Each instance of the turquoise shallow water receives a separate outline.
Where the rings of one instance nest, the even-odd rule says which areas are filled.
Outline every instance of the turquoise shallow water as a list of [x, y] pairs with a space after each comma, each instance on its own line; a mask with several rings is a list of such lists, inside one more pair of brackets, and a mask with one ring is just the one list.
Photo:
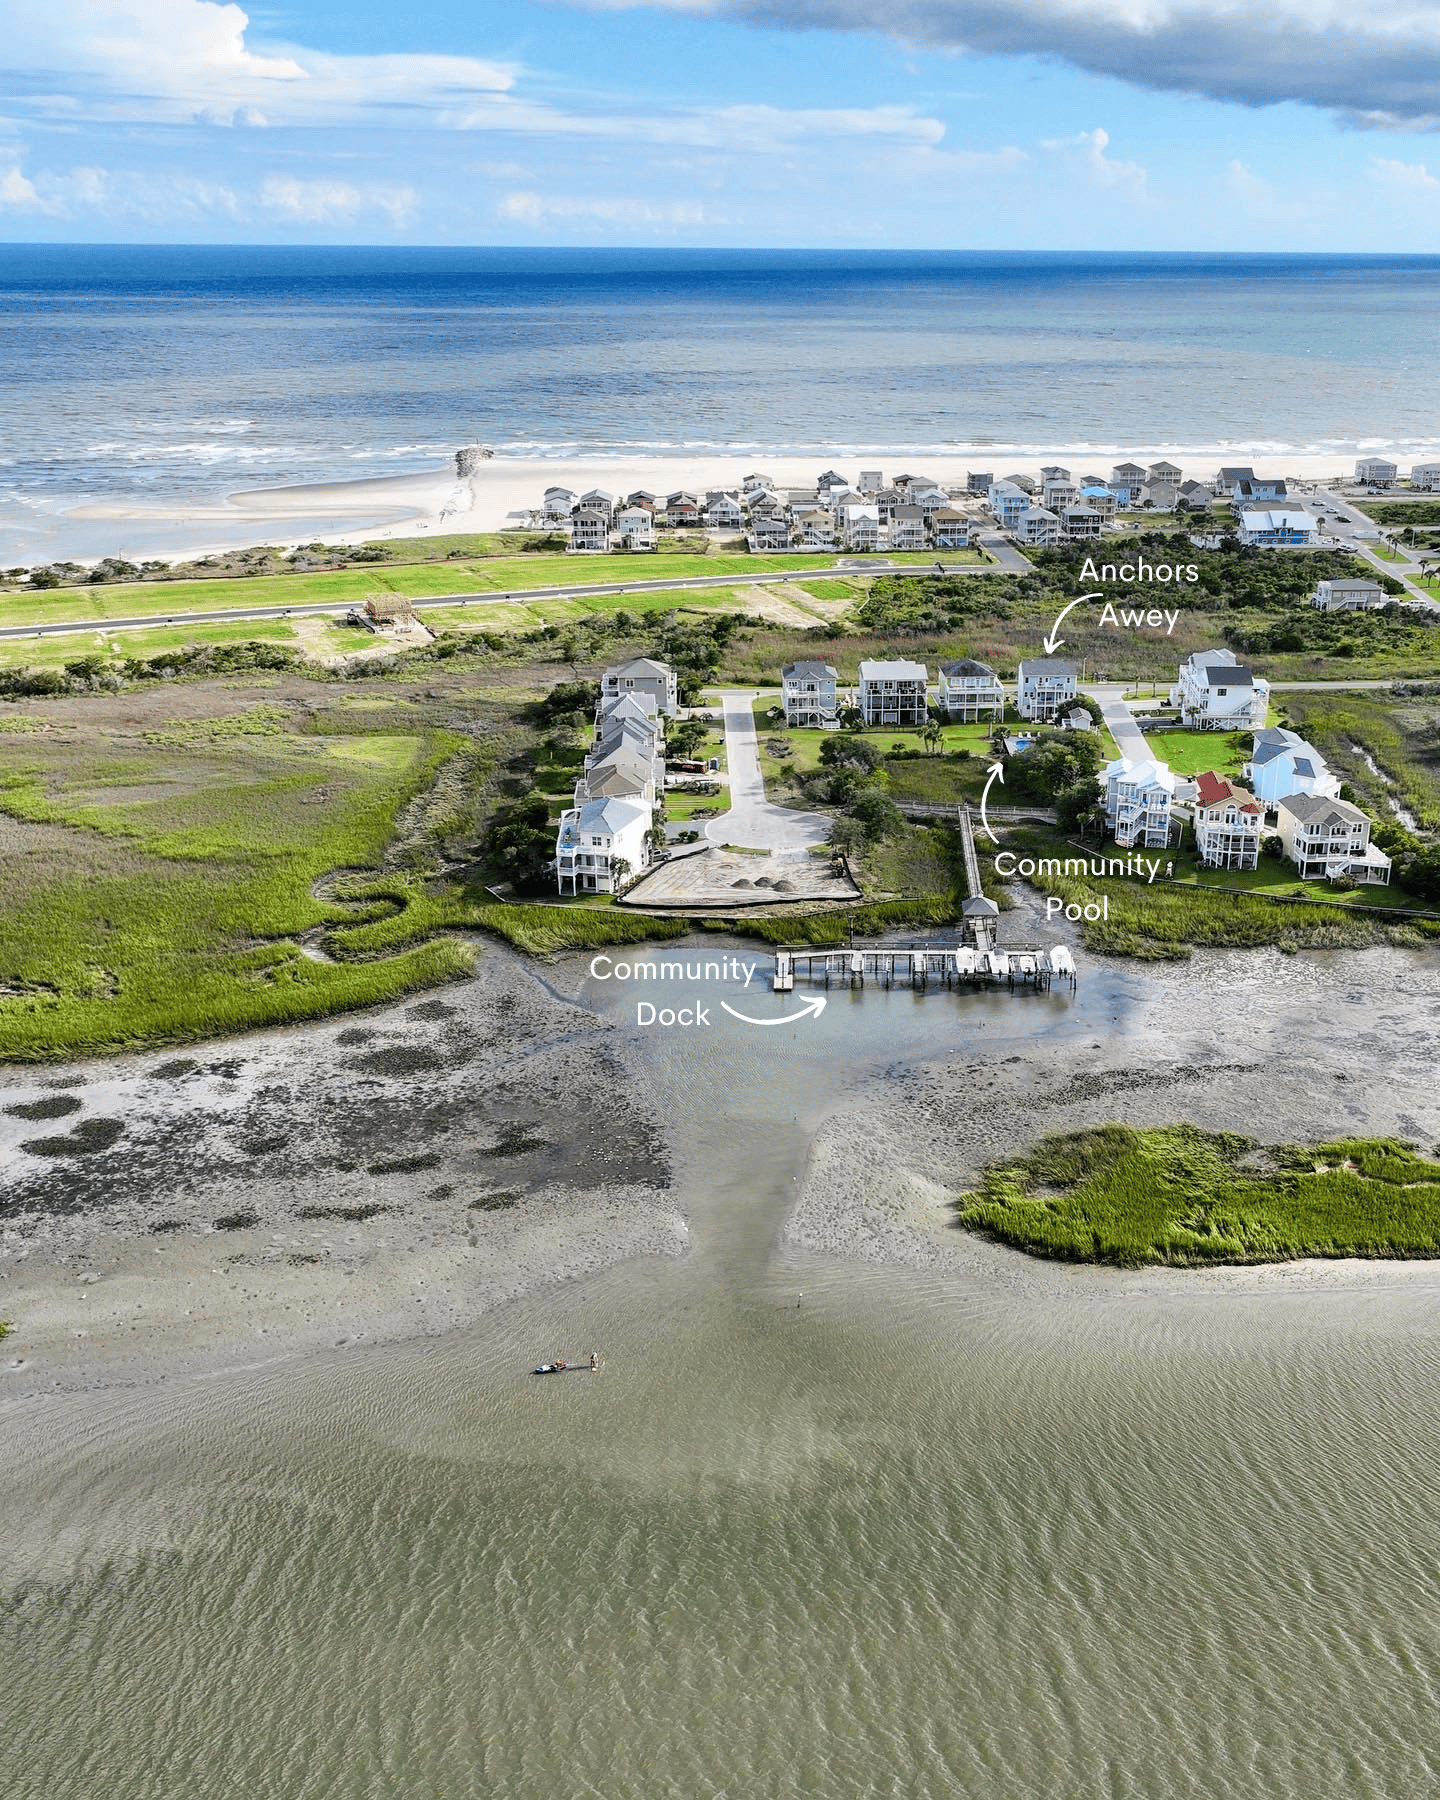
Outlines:
[[[814, 1123], [908, 1017], [924, 1052], [963, 1029], [966, 1054], [996, 1061], [1110, 1023], [1134, 1033], [1194, 983], [1186, 1043], [1213, 1053], [1235, 1029], [1221, 1014], [1240, 960], [1213, 958], [1206, 976], [1095, 974], [1071, 1010], [1019, 1003], [970, 1015], [951, 997], [870, 996], [847, 1016], [854, 1062], [835, 1063], [835, 1035], [762, 1052], [737, 1033], [666, 1047], [652, 1069], [664, 1107], [684, 1105], [676, 1194], [696, 1225], [688, 1260], [628, 1266], [514, 1305], [450, 1337], [142, 1389], [71, 1395], [11, 1411], [1, 1489], [6, 1677], [0, 1753], [8, 1793], [29, 1800], [459, 1796], [944, 1796], [1410, 1800], [1436, 1789], [1435, 1684], [1440, 1655], [1436, 1282], [1365, 1280], [1330, 1291], [1093, 1276], [1031, 1282], [1013, 1258], [966, 1271], [889, 1269], [779, 1251], [775, 1235], [807, 1156]], [[1274, 968], [1282, 993], [1254, 1006], [1295, 1012], [1295, 1056], [1341, 1027], [1355, 1059], [1382, 1008], [1395, 1045], [1433, 1013], [1433, 974], [1386, 953], [1348, 965], [1326, 1011], [1314, 962]], [[604, 1351], [602, 1373], [535, 1382], [525, 1372], [539, 1348], [585, 1351]]]

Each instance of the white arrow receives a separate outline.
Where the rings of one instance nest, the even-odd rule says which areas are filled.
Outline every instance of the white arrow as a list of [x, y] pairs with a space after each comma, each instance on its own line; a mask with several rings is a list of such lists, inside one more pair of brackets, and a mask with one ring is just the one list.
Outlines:
[[764, 1019], [757, 1019], [736, 1011], [725, 1002], [721, 1002], [722, 1008], [736, 1018], [752, 1025], [773, 1026], [796, 1022], [808, 1016], [818, 1017], [823, 1011], [827, 1003], [823, 995], [818, 995], [803, 1000], [801, 1013], [780, 1018]]
[[988, 778], [981, 798], [980, 807], [982, 828], [995, 844], [999, 841], [991, 829], [986, 816], [986, 805], [990, 788], [997, 778], [1004, 784], [1003, 765], [997, 761], [991, 765], [987, 771]]
[[1059, 645], [1065, 641], [1058, 635], [1061, 624], [1069, 611], [1083, 602], [1103, 598], [1099, 592], [1080, 596], [1066, 605], [1057, 616], [1051, 632], [1044, 640], [1044, 646], [1047, 656], [1053, 656]]

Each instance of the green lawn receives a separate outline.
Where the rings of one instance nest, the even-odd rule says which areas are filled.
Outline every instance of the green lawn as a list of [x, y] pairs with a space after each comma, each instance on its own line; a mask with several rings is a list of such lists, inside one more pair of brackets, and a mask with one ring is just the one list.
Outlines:
[[1248, 757], [1251, 741], [1250, 733], [1165, 731], [1151, 733], [1146, 740], [1158, 756], [1162, 758], [1177, 775], [1194, 776], [1206, 771], [1238, 777], [1242, 762]]
[[[229, 644], [260, 641], [285, 644], [298, 650], [301, 646], [290, 624], [282, 621], [263, 621], [177, 626], [166, 625], [113, 632], [96, 631], [35, 638], [0, 639], [0, 668], [59, 668], [66, 663], [92, 655], [111, 653], [140, 660], [171, 650], [197, 644]], [[371, 635], [350, 629], [347, 638], [373, 642]]]
[[1133, 1267], [1154, 1264], [1193, 1266], [1270, 1262], [1306, 1257], [1420, 1258], [1440, 1255], [1440, 1165], [1417, 1154], [1413, 1146], [1386, 1139], [1340, 1139], [1312, 1147], [1263, 1147], [1240, 1134], [1207, 1132], [1188, 1124], [1138, 1130], [1119, 1123], [1043, 1139], [1027, 1154], [990, 1167], [979, 1189], [959, 1196], [955, 1204], [959, 1224], [1040, 1256]]

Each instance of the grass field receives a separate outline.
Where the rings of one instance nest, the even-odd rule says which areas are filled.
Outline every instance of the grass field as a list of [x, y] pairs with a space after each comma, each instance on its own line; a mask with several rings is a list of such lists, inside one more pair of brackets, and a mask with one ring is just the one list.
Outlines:
[[[744, 554], [614, 553], [602, 557], [572, 556], [561, 552], [412, 564], [381, 564], [294, 574], [57, 588], [49, 590], [18, 589], [0, 596], [0, 622], [11, 625], [78, 619], [109, 619], [255, 606], [295, 606], [360, 602], [370, 593], [391, 592], [417, 599], [471, 592], [487, 595], [547, 587], [651, 581], [700, 575], [748, 575], [792, 566], [784, 557], [770, 562]], [[833, 557], [795, 558], [793, 566], [803, 571], [833, 567]]]
[[958, 1224], [1040, 1256], [1133, 1267], [1151, 1264], [1194, 1266], [1272, 1262], [1304, 1257], [1426, 1258], [1440, 1254], [1440, 1166], [1393, 1139], [1342, 1139], [1311, 1147], [1264, 1147], [1239, 1134], [1206, 1132], [1187, 1124], [1141, 1130], [1113, 1123], [1077, 1133], [1044, 1138], [1030, 1153], [989, 1168], [980, 1188], [956, 1199]]
[[1353, 786], [1360, 801], [1375, 819], [1393, 816], [1392, 799], [1408, 811], [1423, 829], [1440, 831], [1440, 695], [1407, 697], [1371, 692], [1330, 693], [1296, 692], [1284, 696], [1295, 728], [1312, 741], [1335, 770]]
[[1197, 732], [1184, 730], [1155, 732], [1147, 735], [1147, 742], [1177, 775], [1192, 776], [1209, 770], [1221, 775], [1239, 775], [1242, 762], [1249, 756], [1250, 733]]

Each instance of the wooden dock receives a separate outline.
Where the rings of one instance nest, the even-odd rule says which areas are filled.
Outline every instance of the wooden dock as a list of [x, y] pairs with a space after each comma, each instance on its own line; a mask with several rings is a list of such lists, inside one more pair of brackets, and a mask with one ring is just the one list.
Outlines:
[[1070, 950], [1059, 945], [1047, 949], [978, 949], [967, 946], [899, 946], [854, 944], [840, 949], [822, 949], [804, 945], [782, 946], [775, 951], [774, 991], [792, 992], [796, 980], [863, 988], [869, 980], [887, 989], [903, 985], [922, 991], [934, 986], [946, 988], [996, 986], [1049, 989], [1056, 980], [1076, 986], [1076, 969]]

